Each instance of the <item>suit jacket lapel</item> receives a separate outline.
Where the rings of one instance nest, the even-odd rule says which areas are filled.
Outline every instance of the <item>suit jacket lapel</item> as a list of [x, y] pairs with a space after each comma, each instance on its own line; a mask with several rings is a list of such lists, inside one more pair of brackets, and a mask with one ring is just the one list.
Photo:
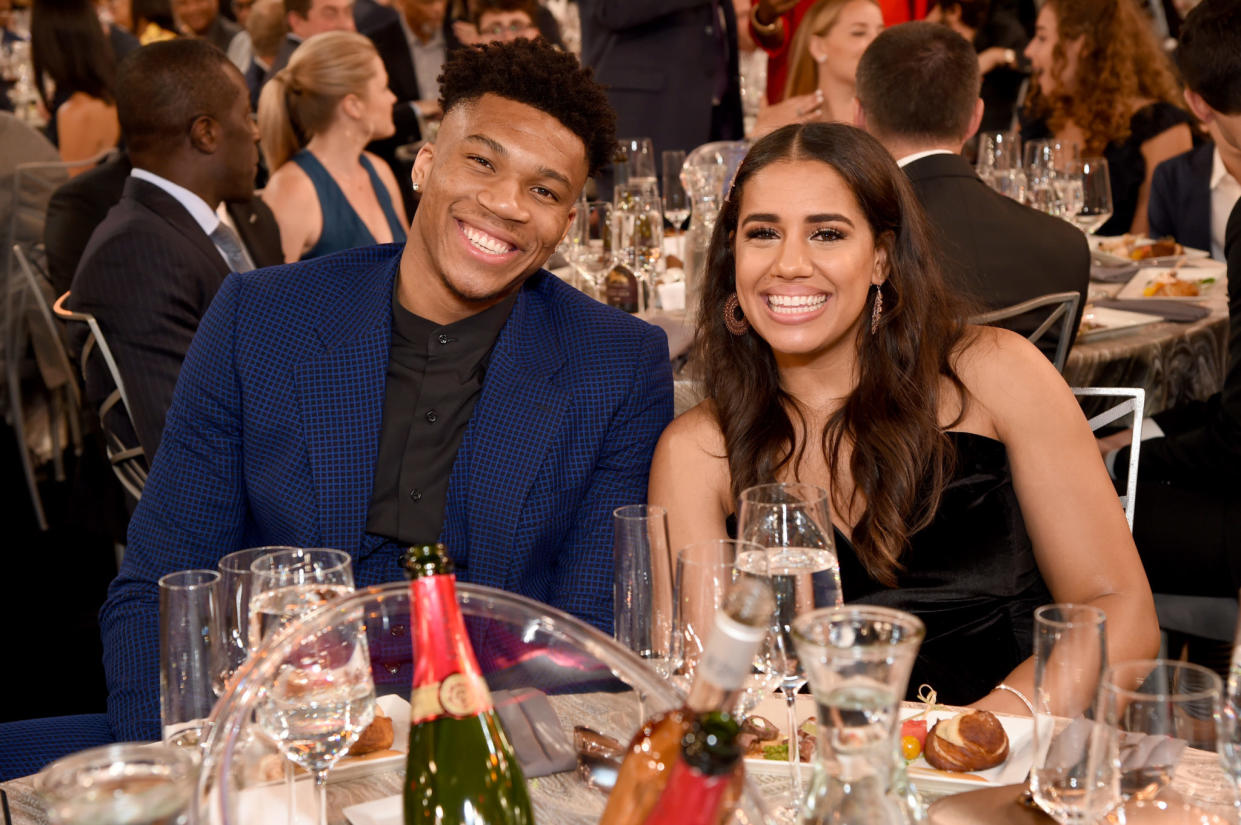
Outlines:
[[138, 178], [130, 177], [126, 179], [124, 195], [133, 199], [145, 208], [151, 211], [174, 228], [215, 265], [222, 278], [228, 274], [229, 268], [221, 254], [191, 214], [172, 196], [157, 186]]
[[319, 308], [323, 316], [317, 330], [322, 348], [295, 366], [297, 393], [315, 492], [321, 539], [325, 545], [354, 550], [375, 548], [368, 544], [358, 545], [364, 531], [377, 452], [390, 343], [392, 289], [400, 258], [399, 254], [343, 284], [336, 301]]
[[258, 197], [246, 201], [225, 204], [237, 231], [257, 268], [283, 264], [283, 252], [280, 243], [278, 227], [270, 210]]
[[571, 397], [555, 380], [566, 358], [556, 337], [548, 333], [553, 327], [544, 298], [537, 286], [545, 276], [536, 274], [520, 293], [512, 314], [499, 336], [487, 370], [483, 392], [465, 434], [450, 478], [443, 538], [449, 547], [468, 547], [466, 562], [470, 581], [502, 588], [515, 583], [523, 561], [534, 549], [537, 534], [522, 521], [540, 522], [553, 514], [528, 512], [524, 506], [532, 484], [554, 446], [553, 437], [561, 430]]

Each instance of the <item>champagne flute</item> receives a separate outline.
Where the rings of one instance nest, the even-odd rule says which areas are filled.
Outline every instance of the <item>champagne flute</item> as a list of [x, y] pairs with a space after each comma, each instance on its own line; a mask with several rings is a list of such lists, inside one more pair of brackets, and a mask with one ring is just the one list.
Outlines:
[[1113, 213], [1113, 204], [1108, 165], [1104, 158], [1088, 157], [1083, 159], [1081, 166], [1082, 194], [1082, 205], [1072, 220], [1085, 234], [1093, 234], [1109, 220]]
[[1107, 663], [1105, 614], [1098, 607], [1070, 604], [1056, 604], [1039, 607], [1034, 614], [1035, 631], [1034, 732], [1034, 759], [1030, 775], [1030, 790], [1037, 805], [1061, 824], [1094, 822], [1117, 802], [1117, 773], [1110, 749], [1111, 731], [1096, 717], [1096, 698]]
[[[781, 676], [780, 688], [786, 699], [791, 743], [796, 741], [796, 695], [807, 679], [792, 640], [791, 629], [797, 616], [822, 607], [837, 607], [842, 604], [839, 570], [829, 512], [828, 493], [821, 487], [796, 483], [775, 483], [751, 487], [741, 493], [739, 504], [738, 539], [767, 548], [768, 575], [771, 580], [777, 604], [772, 644], [768, 653], [769, 666]], [[790, 745], [789, 752], [793, 790], [792, 806], [800, 805], [803, 788], [797, 747]]]
[[[295, 646], [286, 657], [255, 715], [260, 728], [275, 742], [287, 759], [313, 772], [315, 782], [319, 824], [326, 825], [326, 773], [373, 720], [375, 691], [371, 675], [364, 631], [359, 613], [357, 622], [335, 625]], [[250, 645], [255, 650], [267, 638], [296, 620], [311, 613], [354, 590], [349, 554], [333, 549], [292, 549], [273, 552], [256, 559], [252, 565], [252, 595], [250, 603]], [[295, 806], [290, 794], [290, 818]]]
[[571, 264], [598, 290], [602, 289], [604, 279], [615, 263], [615, 255], [612, 230], [612, 204], [605, 201], [588, 201], [580, 205], [573, 225], [570, 230], [571, 234], [567, 257]]
[[672, 653], [673, 641], [673, 590], [668, 542], [667, 514], [664, 508], [651, 505], [626, 505], [613, 511], [614, 603], [614, 633], [616, 639], [649, 663], [661, 676], [668, 677], [677, 669]]

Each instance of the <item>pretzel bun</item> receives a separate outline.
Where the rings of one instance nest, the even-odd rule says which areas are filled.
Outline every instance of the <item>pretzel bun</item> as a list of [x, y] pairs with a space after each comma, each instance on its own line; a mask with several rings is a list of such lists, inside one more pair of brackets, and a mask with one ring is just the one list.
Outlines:
[[928, 734], [924, 752], [925, 759], [934, 768], [945, 771], [968, 772], [984, 770], [1000, 764], [1007, 758], [1009, 750], [1008, 738], [998, 719], [990, 712], [980, 710], [964, 712], [954, 717], [938, 721]]
[[394, 734], [392, 720], [385, 714], [380, 706], [376, 703], [374, 720], [361, 734], [358, 739], [349, 749], [348, 754], [352, 756], [358, 756], [390, 748], [394, 740]]

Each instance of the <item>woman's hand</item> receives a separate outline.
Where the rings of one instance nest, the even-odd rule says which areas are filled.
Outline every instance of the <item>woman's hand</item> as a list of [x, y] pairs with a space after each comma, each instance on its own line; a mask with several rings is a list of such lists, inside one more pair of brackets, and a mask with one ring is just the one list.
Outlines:
[[808, 94], [791, 97], [773, 105], [764, 105], [758, 113], [751, 138], [755, 140], [781, 127], [795, 123], [804, 123], [821, 119], [823, 112], [823, 95], [820, 89]]

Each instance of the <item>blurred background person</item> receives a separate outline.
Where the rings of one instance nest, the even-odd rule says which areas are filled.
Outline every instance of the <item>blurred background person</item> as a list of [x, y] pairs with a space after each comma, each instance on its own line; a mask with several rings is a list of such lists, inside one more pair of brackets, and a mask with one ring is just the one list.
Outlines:
[[294, 50], [305, 40], [315, 35], [331, 31], [354, 31], [353, 0], [284, 0], [284, 8], [286, 15], [287, 34], [270, 68], [268, 79], [287, 64]]
[[173, 39], [178, 36], [176, 23], [172, 12], [170, 0], [114, 0], [113, 9], [118, 21], [128, 28], [142, 45]]
[[234, 40], [243, 34], [242, 27], [235, 22], [221, 15], [217, 0], [171, 0], [171, 8], [181, 31], [187, 35], [207, 40], [228, 55]]
[[404, 240], [406, 221], [396, 178], [384, 162], [363, 150], [371, 140], [393, 134], [392, 107], [395, 97], [388, 88], [387, 75], [373, 45], [364, 36], [350, 32], [331, 32], [310, 39], [295, 51], [288, 65], [274, 76], [261, 93], [259, 111], [261, 145], [271, 175], [262, 197], [276, 215], [287, 263], [352, 248]]
[[983, 119], [980, 127], [982, 131], [1006, 130], [1012, 127], [1017, 103], [1028, 66], [1022, 66], [1022, 54], [1030, 38], [1012, 6], [985, 0], [944, 0], [932, 4], [927, 16], [928, 21], [947, 25], [971, 43], [977, 53], [982, 78], [981, 97], [984, 103]]
[[[61, 159], [67, 162], [86, 160], [116, 145], [120, 134], [114, 97], [115, 59], [91, 0], [38, 0], [31, 10], [31, 49], [35, 83], [51, 116], [47, 129], [49, 138], [57, 145]], [[49, 85], [55, 92], [48, 98]]]
[[251, 60], [243, 71], [251, 97], [252, 108], [257, 111], [259, 95], [272, 66], [275, 62], [288, 31], [282, 0], [259, 0], [247, 15], [246, 31], [251, 49]]
[[559, 23], [554, 14], [537, 0], [460, 0], [450, 5], [449, 15], [454, 33], [460, 42], [466, 44], [506, 41], [523, 37], [530, 39], [539, 36], [561, 49], [565, 48]]
[[1241, 148], [1233, 147], [1221, 133], [1217, 122], [1211, 121], [1204, 126], [1211, 138], [1192, 150], [1165, 161], [1156, 168], [1153, 176], [1149, 204], [1149, 232], [1155, 238], [1171, 237], [1184, 246], [1209, 251], [1213, 259], [1224, 261], [1225, 231], [1228, 218], [1241, 195], [1241, 184], [1230, 174], [1229, 169], [1241, 169]]
[[807, 11], [794, 35], [789, 52], [789, 69], [783, 89], [781, 103], [760, 109], [754, 132], [759, 137], [789, 123], [815, 121], [852, 122], [857, 64], [862, 54], [883, 28], [884, 22], [879, 4], [873, 0], [817, 0]]
[[1032, 84], [1025, 111], [1028, 120], [1022, 131], [1023, 139], [1054, 138], [1077, 148], [1082, 156], [1103, 156], [1108, 162], [1114, 208], [1112, 217], [1098, 230], [1098, 234], [1148, 233], [1148, 202], [1152, 175], [1160, 162], [1193, 148], [1189, 113], [1180, 107], [1180, 91], [1167, 57], [1162, 51], [1147, 19], [1132, 0], [1047, 0], [1038, 14], [1035, 34], [1025, 51], [1032, 67]]

